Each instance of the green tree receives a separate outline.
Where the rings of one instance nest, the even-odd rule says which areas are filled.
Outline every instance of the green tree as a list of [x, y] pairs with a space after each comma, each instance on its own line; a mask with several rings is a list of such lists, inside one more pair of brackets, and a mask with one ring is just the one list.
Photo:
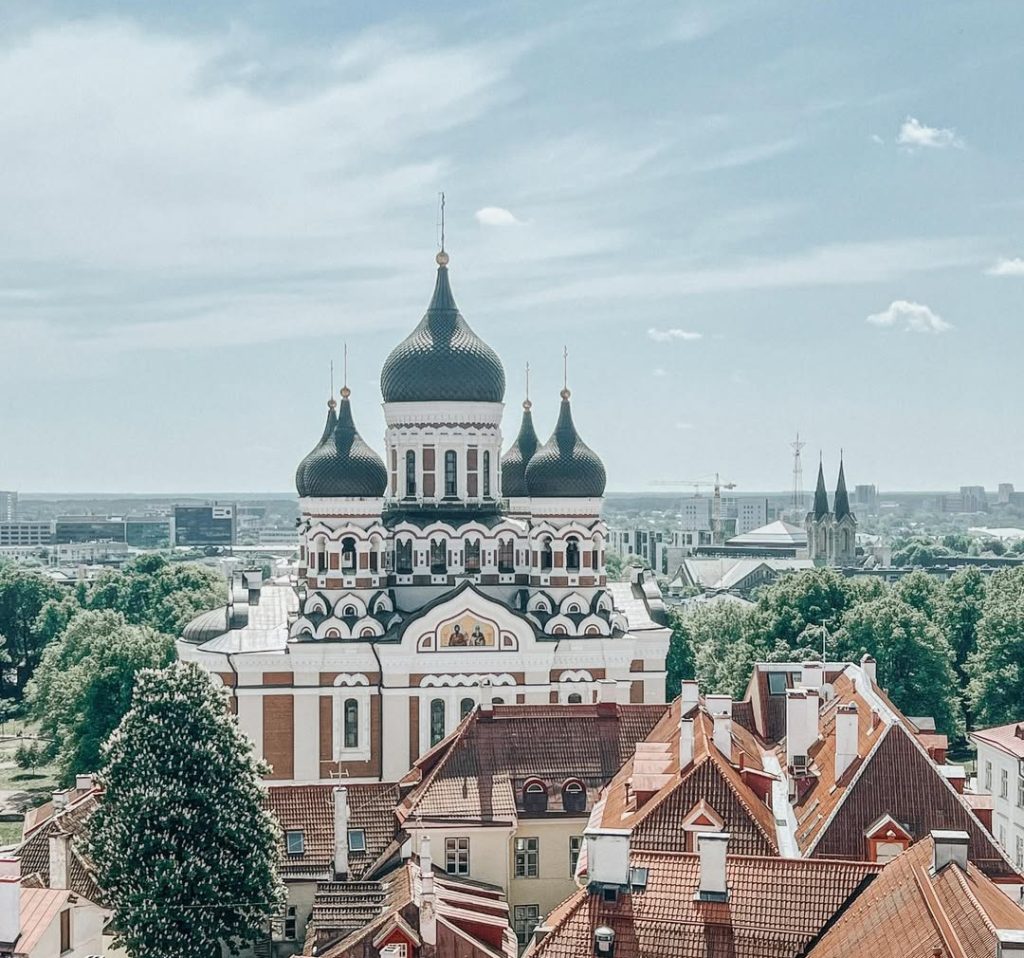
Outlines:
[[89, 593], [86, 604], [92, 609], [118, 611], [129, 623], [149, 626], [177, 637], [188, 622], [202, 611], [221, 605], [226, 601], [226, 585], [215, 571], [190, 563], [171, 564], [163, 556], [153, 554], [143, 556], [118, 571], [108, 573], [100, 577]]
[[33, 716], [39, 720], [41, 733], [50, 741], [49, 754], [56, 761], [63, 781], [68, 785], [78, 773], [95, 771], [100, 765], [102, 744], [117, 727], [130, 705], [135, 678], [142, 669], [164, 667], [174, 660], [174, 639], [147, 627], [128, 625], [120, 613], [85, 611], [76, 615], [64, 631], [47, 648], [27, 690], [27, 697]]
[[692, 648], [684, 621], [687, 614], [676, 608], [669, 608], [668, 613], [669, 624], [672, 629], [666, 661], [666, 700], [671, 701], [679, 695], [682, 680], [694, 677], [694, 665]]
[[974, 721], [980, 726], [1001, 725], [1020, 720], [1024, 711], [1024, 569], [1016, 568], [995, 573], [987, 582], [983, 613], [977, 625], [976, 648], [967, 656], [966, 671], [969, 679], [967, 697]]
[[986, 578], [976, 567], [967, 567], [958, 571], [944, 584], [937, 612], [938, 621], [954, 654], [955, 662], [962, 684], [966, 684], [965, 666], [969, 655], [976, 647], [978, 625], [984, 611], [986, 595]]
[[956, 739], [963, 738], [964, 726], [952, 655], [943, 632], [921, 612], [910, 605], [893, 592], [880, 598], [855, 606], [846, 617], [842, 631], [837, 637], [837, 651], [840, 658], [856, 662], [867, 651], [877, 660], [877, 682], [905, 715], [929, 715], [935, 718], [937, 728]]
[[753, 626], [759, 645], [765, 649], [783, 648], [793, 650], [816, 647], [820, 656], [822, 626], [830, 634], [835, 633], [842, 624], [844, 614], [856, 593], [850, 581], [831, 568], [819, 568], [785, 575], [759, 590], [753, 617]]
[[118, 944], [133, 958], [215, 958], [224, 946], [233, 953], [266, 933], [269, 922], [284, 902], [283, 888], [276, 874], [278, 826], [265, 807], [260, 774], [266, 770], [228, 711], [226, 697], [194, 663], [176, 663], [163, 670], [144, 670], [137, 679], [131, 707], [104, 749], [105, 765], [99, 778], [103, 791], [89, 825], [89, 850], [98, 882], [113, 910]]
[[12, 565], [0, 566], [0, 634], [6, 637], [5, 649], [9, 660], [7, 667], [0, 667], [0, 697], [12, 696], [20, 700], [26, 684], [38, 663], [47, 639], [36, 631], [36, 622], [41, 610], [48, 600], [60, 598], [60, 587], [50, 580], [38, 574], [18, 569]]
[[621, 581], [623, 576], [624, 566], [623, 560], [615, 553], [607, 552], [605, 560], [606, 573], [609, 581]]
[[930, 620], [934, 620], [941, 602], [942, 592], [942, 586], [934, 576], [920, 570], [915, 570], [897, 581], [893, 589], [895, 595], [910, 606], [924, 615]]
[[701, 606], [680, 616], [677, 627], [680, 637], [688, 646], [695, 676], [703, 692], [729, 694], [738, 698], [745, 691], [753, 666], [762, 656], [765, 647], [757, 642], [752, 625], [753, 619], [751, 609], [738, 603], [722, 602]]

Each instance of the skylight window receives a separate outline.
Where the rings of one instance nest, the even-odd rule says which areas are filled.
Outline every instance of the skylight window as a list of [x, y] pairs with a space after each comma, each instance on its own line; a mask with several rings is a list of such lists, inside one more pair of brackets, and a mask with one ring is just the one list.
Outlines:
[[350, 852], [362, 852], [366, 850], [365, 830], [361, 829], [350, 829], [348, 832], [348, 844]]
[[301, 830], [290, 830], [285, 832], [287, 854], [292, 855], [300, 855], [304, 853], [304, 832]]

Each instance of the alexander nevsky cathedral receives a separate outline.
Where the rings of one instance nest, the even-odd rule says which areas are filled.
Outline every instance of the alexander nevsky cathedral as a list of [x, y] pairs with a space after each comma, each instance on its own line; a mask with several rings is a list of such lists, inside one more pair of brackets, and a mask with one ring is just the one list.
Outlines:
[[383, 459], [358, 433], [350, 389], [330, 400], [322, 437], [298, 466], [295, 477], [301, 513], [298, 570], [294, 580], [263, 584], [256, 575], [234, 585], [228, 606], [205, 613], [189, 624], [178, 644], [180, 658], [199, 662], [231, 689], [239, 721], [279, 781], [398, 780], [416, 758], [449, 734], [484, 697], [499, 703], [663, 702], [669, 633], [656, 583], [637, 575], [631, 582], [608, 582], [605, 567], [606, 528], [601, 516], [606, 477], [603, 462], [576, 432], [569, 389], [562, 390], [554, 431], [543, 444], [535, 431], [531, 402], [525, 401], [518, 435], [505, 452], [501, 430], [506, 384], [502, 362], [460, 314], [451, 289], [447, 254], [441, 251], [432, 298], [420, 323], [389, 355], [380, 378], [386, 427]]

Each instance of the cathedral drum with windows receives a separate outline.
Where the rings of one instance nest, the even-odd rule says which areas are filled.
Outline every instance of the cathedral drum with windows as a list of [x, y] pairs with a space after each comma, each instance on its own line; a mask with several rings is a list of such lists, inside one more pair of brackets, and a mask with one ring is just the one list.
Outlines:
[[453, 731], [486, 691], [495, 704], [593, 702], [600, 681], [611, 679], [622, 702], [664, 702], [665, 661], [670, 633], [657, 585], [639, 574], [632, 582], [608, 583], [605, 568], [606, 527], [601, 518], [605, 467], [575, 430], [569, 388], [563, 388], [556, 426], [546, 444], [538, 439], [527, 397], [517, 438], [502, 456], [505, 373], [497, 354], [472, 330], [454, 303], [446, 253], [441, 252], [432, 299], [420, 323], [389, 355], [380, 376], [386, 432], [382, 459], [356, 431], [349, 387], [330, 400], [323, 435], [295, 471], [300, 506], [298, 571], [295, 581], [233, 587], [228, 607], [205, 613], [188, 625], [178, 644], [180, 657], [198, 661], [228, 686], [240, 723], [271, 766], [274, 780], [304, 782], [347, 776], [356, 780], [397, 780], [416, 758]]

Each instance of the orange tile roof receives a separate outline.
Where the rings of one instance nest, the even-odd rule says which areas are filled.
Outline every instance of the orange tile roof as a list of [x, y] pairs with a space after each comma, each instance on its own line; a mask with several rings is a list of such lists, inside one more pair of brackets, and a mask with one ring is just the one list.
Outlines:
[[65, 908], [70, 907], [73, 891], [28, 887], [21, 887], [20, 915], [21, 933], [11, 954], [15, 956], [30, 955]]
[[978, 741], [995, 746], [1019, 758], [1024, 758], [1024, 722], [1018, 722], [971, 732], [971, 737]]
[[710, 955], [734, 958], [796, 958], [845, 905], [882, 869], [873, 863], [744, 856], [727, 856], [728, 902], [695, 901], [699, 880], [698, 855], [660, 852], [633, 852], [630, 857], [631, 866], [648, 869], [647, 889], [620, 895], [614, 903], [583, 889], [559, 905], [544, 924], [551, 929], [543, 940], [526, 951], [533, 958], [575, 958], [593, 953], [594, 929], [604, 924], [615, 931], [615, 958], [706, 958]]
[[995, 928], [1024, 930], [1024, 911], [1015, 904], [971, 862], [965, 872], [952, 863], [936, 875], [930, 874], [935, 843], [929, 836], [895, 859], [824, 935], [810, 952], [810, 958], [846, 958], [852, 954], [884, 958], [990, 958], [996, 954]]
[[[701, 799], [707, 802], [724, 821], [733, 838], [733, 848], [745, 854], [779, 853], [774, 817], [771, 809], [745, 780], [741, 766], [765, 778], [762, 751], [754, 736], [734, 721], [732, 725], [732, 760], [726, 760], [713, 743], [713, 721], [701, 705], [694, 713], [694, 760], [680, 775], [678, 745], [681, 702], [675, 700], [645, 742], [623, 766], [606, 789], [600, 824], [610, 828], [632, 828], [632, 847], [661, 851], [686, 851], [686, 834], [678, 824]], [[643, 794], [651, 783], [658, 786], [646, 801]], [[656, 766], [660, 770], [652, 781], [648, 769]]]

